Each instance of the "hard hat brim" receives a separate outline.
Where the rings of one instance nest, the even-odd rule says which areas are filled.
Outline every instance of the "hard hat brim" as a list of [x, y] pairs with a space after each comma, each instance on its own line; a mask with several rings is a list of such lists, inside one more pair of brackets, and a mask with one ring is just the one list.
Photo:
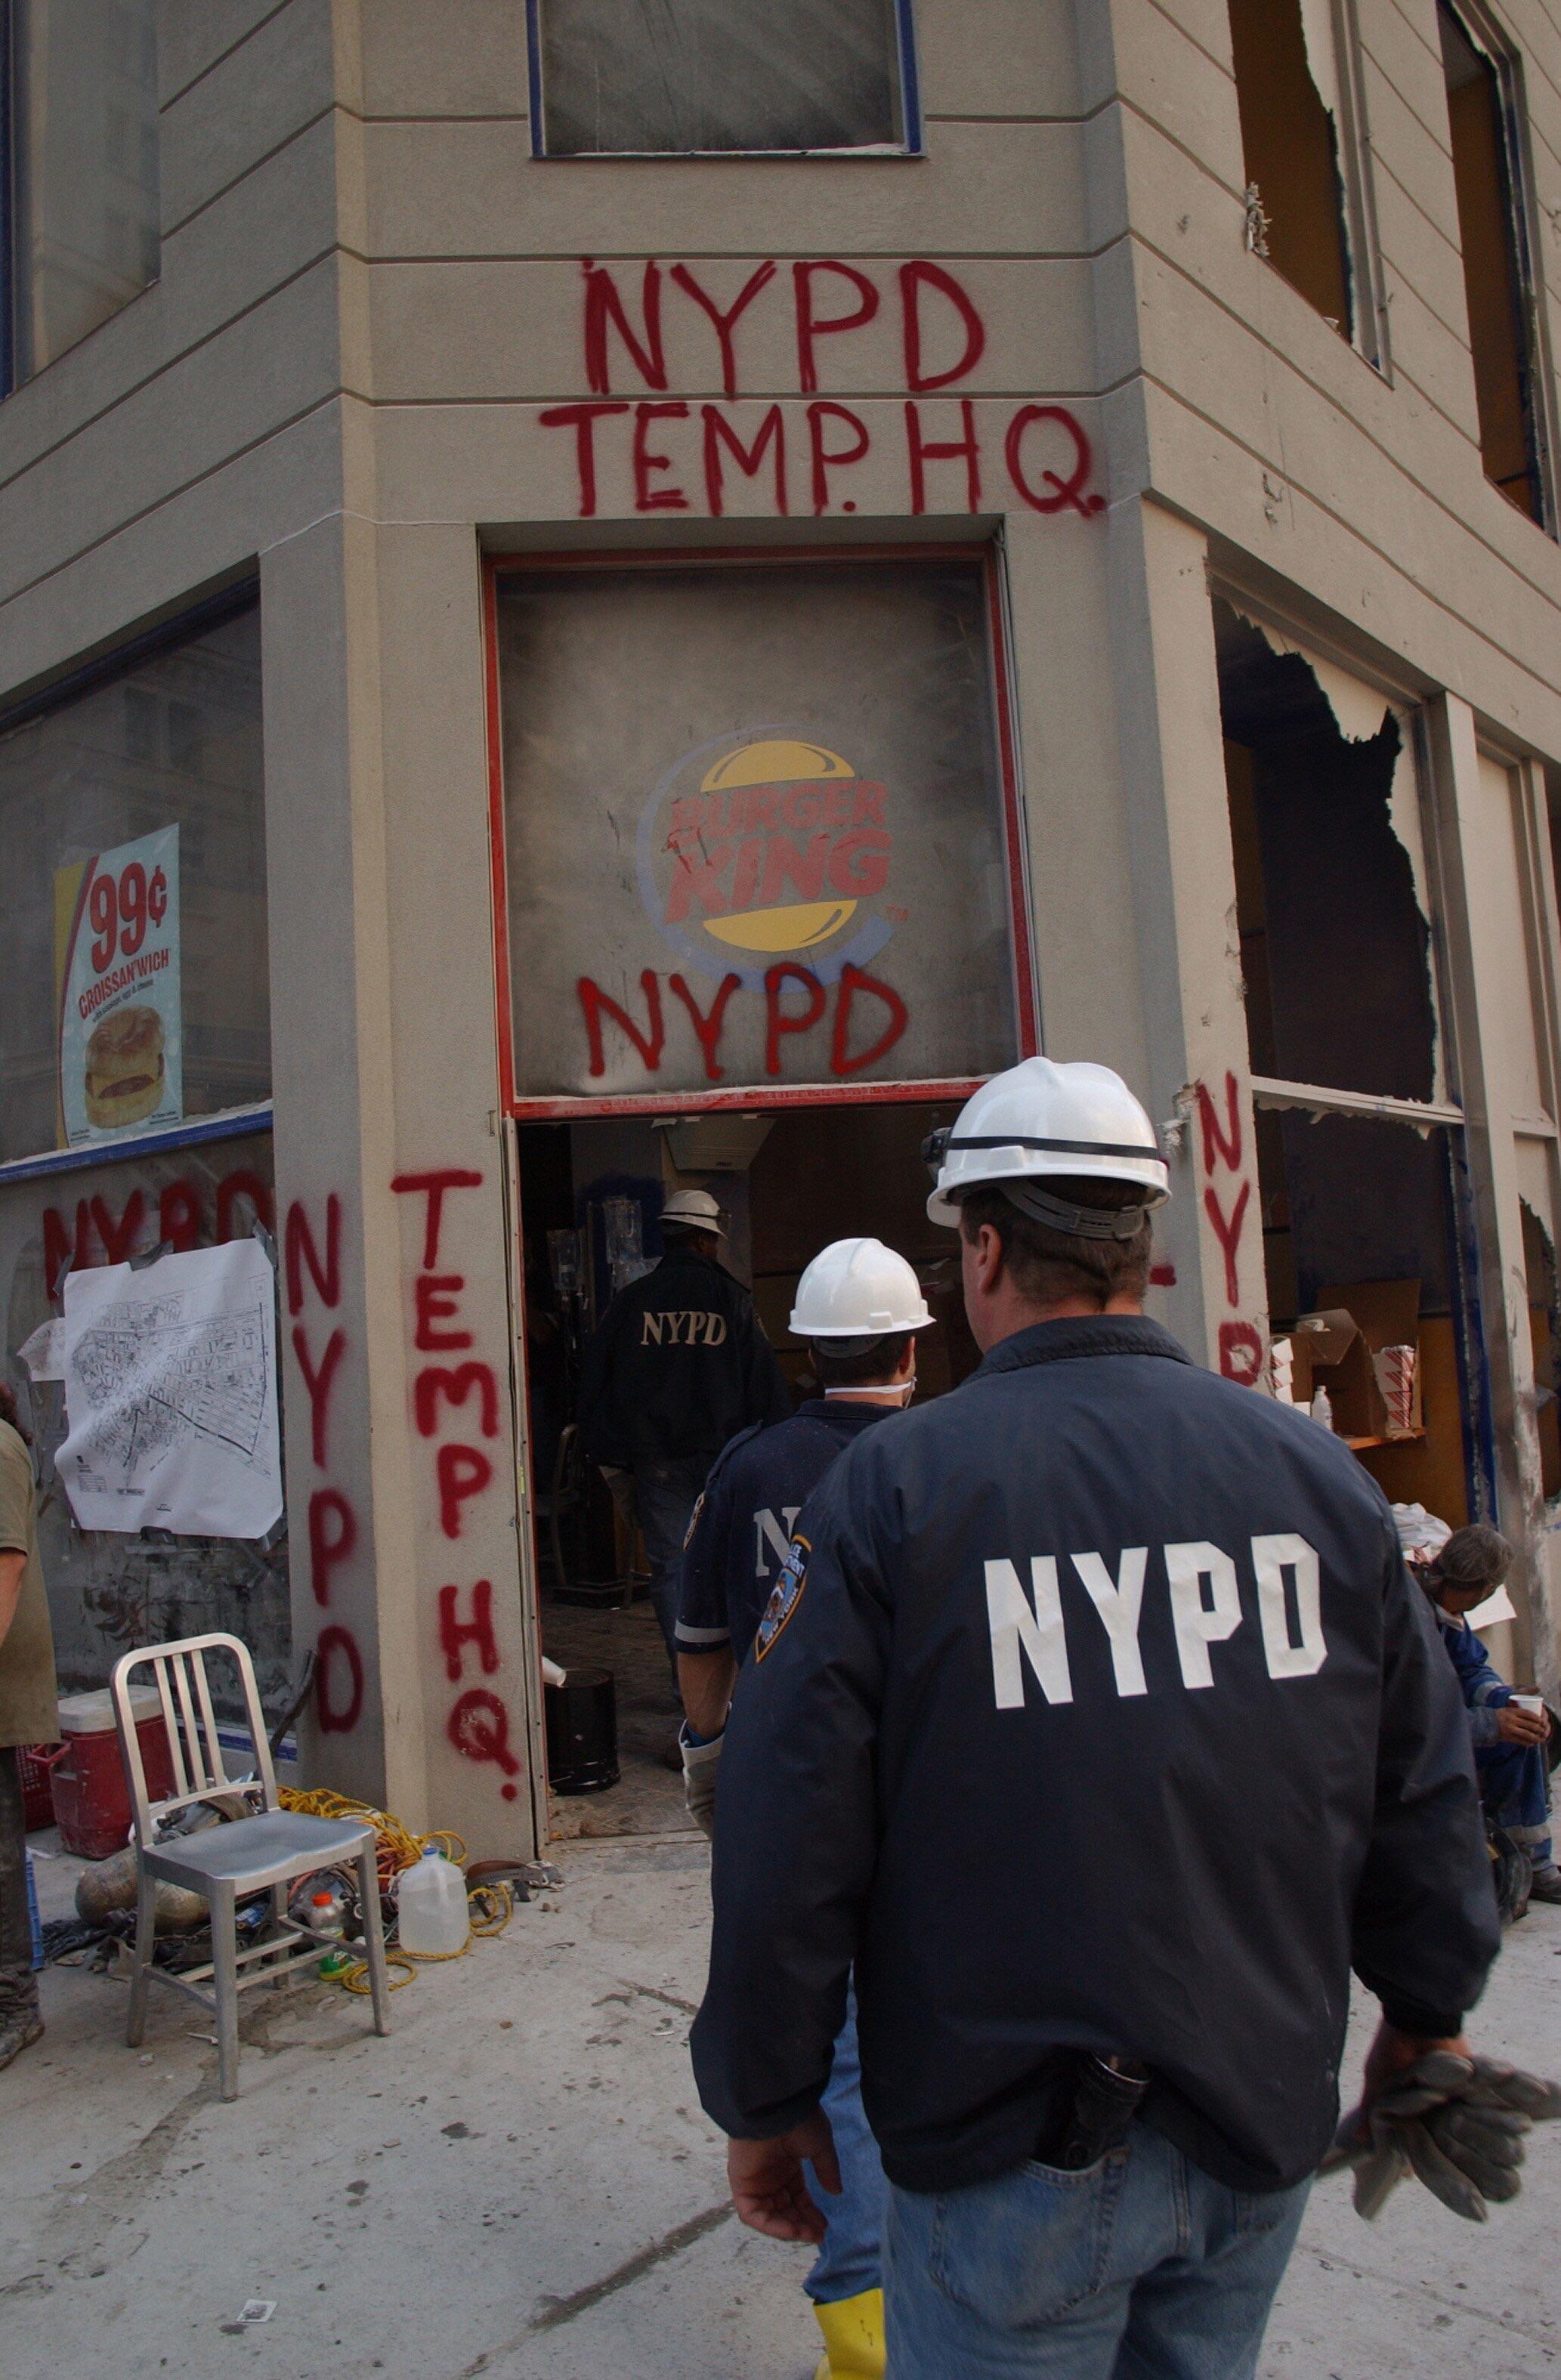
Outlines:
[[936, 1318], [925, 1306], [920, 1317], [885, 1323], [881, 1328], [866, 1330], [855, 1327], [829, 1326], [812, 1327], [799, 1321], [795, 1310], [789, 1318], [788, 1330], [802, 1341], [855, 1340], [867, 1343], [887, 1337], [922, 1330], [935, 1326]]

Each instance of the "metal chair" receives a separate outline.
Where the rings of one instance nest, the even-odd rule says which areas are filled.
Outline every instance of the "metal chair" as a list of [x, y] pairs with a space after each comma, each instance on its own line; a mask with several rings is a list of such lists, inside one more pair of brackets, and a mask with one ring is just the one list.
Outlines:
[[[375, 1833], [369, 1824], [295, 1814], [281, 1809], [252, 1662], [246, 1645], [230, 1634], [214, 1633], [127, 1654], [116, 1660], [109, 1681], [119, 1742], [130, 1791], [138, 1864], [137, 1925], [127, 2039], [135, 2047], [144, 2037], [148, 1984], [152, 1977], [186, 1993], [216, 2016], [222, 2097], [237, 2096], [237, 1994], [256, 1983], [282, 1984], [289, 1973], [340, 1945], [289, 1916], [287, 1887], [300, 1876], [350, 1861], [356, 1865], [375, 2032], [387, 2034], [389, 1997], [381, 1915]], [[209, 1902], [212, 1955], [210, 1963], [175, 1974], [154, 1964], [156, 1888], [160, 1879], [197, 1893]], [[228, 1775], [220, 1745], [204, 1659], [210, 1650], [230, 1655], [236, 1665], [253, 1750], [253, 1768], [242, 1778]], [[171, 1753], [175, 1791], [151, 1804], [128, 1695], [131, 1674], [143, 1667], [153, 1670]], [[236, 1902], [268, 1889], [272, 1912], [264, 1937], [243, 1950], [237, 1946]], [[245, 1814], [199, 1832], [159, 1837], [171, 1818], [203, 1803]], [[210, 1979], [215, 1997], [197, 1987]]]

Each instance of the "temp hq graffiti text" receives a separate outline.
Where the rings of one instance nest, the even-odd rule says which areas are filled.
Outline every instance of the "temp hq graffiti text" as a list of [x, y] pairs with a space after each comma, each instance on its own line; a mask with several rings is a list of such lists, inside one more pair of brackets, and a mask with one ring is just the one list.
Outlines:
[[[481, 1188], [484, 1177], [478, 1170], [447, 1168], [396, 1174], [390, 1186], [396, 1195], [423, 1201], [419, 1261], [411, 1280], [411, 1340], [417, 1361], [412, 1378], [412, 1414], [417, 1438], [430, 1446], [440, 1534], [454, 1548], [466, 1536], [472, 1505], [490, 1491], [496, 1475], [490, 1446], [501, 1434], [499, 1374], [480, 1353], [466, 1298], [466, 1281], [442, 1253], [449, 1199]], [[446, 1739], [465, 1758], [497, 1769], [504, 1800], [515, 1800], [521, 1763], [512, 1745], [510, 1710], [500, 1690], [471, 1680], [495, 1677], [502, 1665], [490, 1579], [442, 1583], [436, 1597], [435, 1636], [447, 1683], [457, 1691], [445, 1716]]]
[[[943, 265], [920, 259], [874, 272], [830, 257], [780, 263], [764, 259], [724, 306], [690, 265], [647, 260], [638, 273], [582, 259], [581, 341], [588, 398], [542, 408], [536, 418], [542, 431], [570, 441], [579, 516], [597, 516], [611, 476], [609, 508], [652, 516], [698, 512], [722, 517], [740, 481], [777, 517], [856, 513], [854, 471], [889, 448], [912, 515], [1019, 505], [1042, 515], [1097, 516], [1103, 509], [1091, 439], [1075, 412], [1059, 403], [992, 401], [953, 391], [974, 372], [988, 345], [985, 317], [967, 287]], [[903, 395], [884, 407], [818, 395], [823, 360], [850, 353], [850, 340], [889, 316], [897, 318]], [[798, 395], [767, 402], [744, 392], [744, 346], [773, 338], [777, 308], [787, 315]], [[671, 338], [708, 386], [719, 377], [722, 398], [697, 403], [672, 393]]]

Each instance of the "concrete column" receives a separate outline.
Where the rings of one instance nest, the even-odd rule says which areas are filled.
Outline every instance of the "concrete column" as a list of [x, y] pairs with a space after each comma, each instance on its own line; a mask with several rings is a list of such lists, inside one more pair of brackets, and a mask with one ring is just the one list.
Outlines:
[[261, 597], [272, 1049], [290, 1558], [296, 1657], [318, 1648], [316, 1696], [299, 1722], [305, 1779], [383, 1803], [416, 1824], [425, 1804], [420, 1709], [407, 1689], [414, 1654], [408, 1621], [410, 1532], [405, 1442], [399, 1251], [386, 1184], [393, 1168], [382, 790], [379, 756], [378, 631], [372, 534], [361, 521], [338, 511], [262, 555]]
[[539, 1688], [530, 1609], [523, 1603], [512, 1392], [512, 1252], [507, 1247], [498, 1060], [480, 561], [474, 529], [457, 525], [381, 527], [377, 544], [393, 1144], [377, 1188], [397, 1251], [398, 1408], [383, 1423], [404, 1472], [407, 1724], [425, 1742], [428, 1824], [454, 1827], [475, 1853], [528, 1852], [536, 1846], [533, 1821]]
[[1129, 868], [1119, 893], [1135, 918], [1150, 1094], [1156, 1123], [1180, 1123], [1172, 1141], [1172, 1205], [1156, 1231], [1159, 1252], [1176, 1269], [1163, 1311], [1197, 1358], [1238, 1379], [1257, 1381], [1266, 1354], [1266, 1293], [1244, 1006], [1206, 551], [1203, 533], [1151, 503], [1134, 499], [1113, 505], [1107, 532], [1110, 638]]
[[1486, 821], [1473, 712], [1462, 698], [1444, 694], [1428, 707], [1441, 897], [1451, 1011], [1451, 1056], [1465, 1115], [1468, 1166], [1475, 1212], [1480, 1290], [1494, 1430], [1499, 1524], [1519, 1548], [1520, 1574], [1514, 1584], [1517, 1665], [1555, 1691], [1559, 1649], [1544, 1588], [1546, 1524], [1537, 1433], [1515, 1118], [1522, 1111], [1520, 1056], [1513, 1045], [1511, 1014], [1499, 990], [1508, 978], [1511, 938], [1530, 926], [1500, 898], [1500, 877], [1484, 857]]

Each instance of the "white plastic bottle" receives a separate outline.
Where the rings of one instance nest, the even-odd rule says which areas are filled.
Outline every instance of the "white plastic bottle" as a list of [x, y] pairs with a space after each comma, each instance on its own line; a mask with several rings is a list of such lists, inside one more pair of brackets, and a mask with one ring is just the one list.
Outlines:
[[339, 1941], [345, 1937], [345, 1911], [343, 1897], [337, 1889], [317, 1889], [309, 1898], [307, 1912], [307, 1922], [314, 1935]]
[[1313, 1398], [1310, 1409], [1313, 1418], [1325, 1427], [1331, 1430], [1333, 1426], [1332, 1405], [1325, 1388], [1319, 1386]]
[[398, 1887], [399, 1946], [412, 1954], [452, 1955], [465, 1949], [469, 1936], [469, 1917], [466, 1880], [461, 1869], [430, 1846], [416, 1865], [402, 1872]]

